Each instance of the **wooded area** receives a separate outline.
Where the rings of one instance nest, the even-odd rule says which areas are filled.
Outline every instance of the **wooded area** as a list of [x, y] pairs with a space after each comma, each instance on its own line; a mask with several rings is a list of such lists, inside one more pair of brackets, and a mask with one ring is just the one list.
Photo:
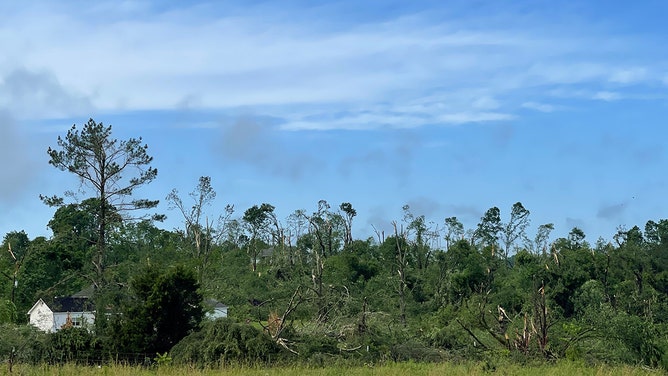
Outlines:
[[[74, 127], [48, 153], [51, 165], [80, 177], [91, 196], [81, 201], [67, 201], [72, 195], [41, 197], [45, 202], [58, 208], [48, 224], [53, 236], [31, 238], [21, 230], [5, 234], [0, 250], [0, 358], [11, 363], [103, 362], [113, 359], [159, 362], [166, 360], [209, 367], [227, 363], [325, 364], [336, 360], [362, 363], [406, 360], [429, 361], [507, 358], [519, 361], [567, 359], [596, 363], [638, 364], [668, 369], [668, 219], [648, 220], [644, 227], [619, 228], [613, 239], [588, 241], [583, 231], [574, 227], [568, 234], [552, 235], [552, 223], [541, 224], [535, 234], [528, 233], [531, 212], [519, 202], [509, 208], [487, 210], [475, 228], [466, 229], [455, 216], [431, 222], [404, 205], [402, 218], [392, 219], [393, 232], [364, 239], [354, 238], [356, 210], [350, 202], [331, 204], [323, 200], [310, 209], [297, 209], [286, 219], [277, 218], [273, 204], [259, 203], [239, 213], [232, 205], [220, 206], [210, 177], [201, 177], [191, 193], [165, 192], [172, 209], [169, 213], [145, 214], [157, 205], [156, 200], [133, 197], [134, 189], [153, 180], [157, 174], [142, 138], [119, 141], [112, 138], [111, 128], [91, 120], [80, 130]], [[47, 303], [92, 286], [97, 316], [93, 330], [73, 327], [46, 334], [28, 326], [26, 312], [41, 298]], [[229, 318], [205, 320], [204, 299], [212, 298], [229, 305]], [[165, 214], [182, 216], [184, 227], [170, 231], [155, 226]]]

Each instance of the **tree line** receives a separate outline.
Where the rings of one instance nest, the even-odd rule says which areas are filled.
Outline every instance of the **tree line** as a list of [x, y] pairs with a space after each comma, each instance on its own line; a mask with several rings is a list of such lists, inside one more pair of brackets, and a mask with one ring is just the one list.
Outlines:
[[[0, 323], [14, 334], [0, 339], [0, 357], [30, 361], [58, 361], [117, 358], [123, 354], [169, 354], [177, 361], [208, 366], [225, 362], [306, 362], [318, 364], [336, 360], [356, 362], [463, 359], [567, 359], [591, 362], [626, 363], [668, 368], [668, 219], [650, 220], [643, 227], [619, 228], [612, 240], [599, 239], [591, 244], [578, 227], [561, 237], [552, 236], [553, 224], [541, 224], [535, 234], [528, 234], [530, 211], [517, 201], [505, 216], [497, 206], [486, 211], [476, 226], [467, 230], [455, 216], [434, 224], [404, 205], [402, 217], [392, 221], [392, 231], [361, 240], [354, 237], [355, 208], [347, 201], [334, 206], [322, 199], [310, 210], [296, 210], [286, 219], [277, 218], [273, 204], [259, 203], [239, 213], [229, 204], [220, 214], [214, 211], [216, 195], [210, 177], [202, 176], [188, 195], [172, 190], [166, 197], [172, 211], [182, 218], [182, 228], [167, 230], [155, 226], [165, 216], [148, 213], [159, 201], [133, 197], [135, 189], [152, 181], [158, 173], [141, 138], [118, 141], [112, 137], [112, 128], [91, 120], [80, 129], [75, 126], [48, 151], [50, 165], [79, 177], [90, 197], [78, 202], [70, 191], [61, 196], [42, 196], [44, 202], [57, 208], [48, 224], [53, 236], [30, 239], [23, 230], [4, 235], [0, 258]], [[27, 327], [25, 313], [40, 297], [48, 302], [57, 296], [67, 296], [93, 285], [98, 316], [93, 332], [69, 328], [47, 336]], [[206, 297], [229, 304], [229, 318], [212, 321], [204, 319]]]

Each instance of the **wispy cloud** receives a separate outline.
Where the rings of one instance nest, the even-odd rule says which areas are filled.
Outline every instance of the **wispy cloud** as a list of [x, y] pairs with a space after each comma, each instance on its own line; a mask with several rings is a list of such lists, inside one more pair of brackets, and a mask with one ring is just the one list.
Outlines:
[[547, 113], [552, 112], [556, 110], [556, 107], [553, 105], [544, 103], [532, 102], [526, 102], [522, 103], [521, 107]]
[[618, 203], [614, 204], [604, 205], [599, 208], [597, 213], [597, 217], [602, 219], [615, 220], [619, 220], [621, 216], [625, 211], [627, 207], [626, 203]]
[[307, 157], [297, 150], [280, 141], [275, 134], [271, 124], [250, 116], [242, 116], [230, 123], [222, 124], [220, 138], [214, 141], [213, 146], [218, 155], [223, 158], [223, 163], [230, 161], [244, 164], [260, 171], [294, 180], [300, 178], [307, 172], [318, 168], [318, 161], [314, 156]]
[[514, 116], [506, 113], [490, 112], [471, 112], [447, 113], [439, 114], [435, 116], [428, 115], [423, 113], [388, 113], [384, 112], [376, 113], [358, 113], [333, 119], [321, 118], [316, 117], [309, 120], [299, 120], [285, 123], [280, 127], [285, 130], [326, 130], [337, 129], [358, 130], [371, 129], [383, 127], [398, 128], [413, 128], [425, 125], [455, 125], [469, 123], [476, 123], [494, 121], [503, 121], [512, 119]]
[[62, 117], [73, 114], [92, 110], [90, 99], [82, 95], [78, 95], [62, 86], [56, 77], [48, 71], [37, 72], [19, 68], [4, 73], [0, 72], [0, 107], [9, 110], [16, 116], [23, 118], [30, 118], [34, 114], [49, 117]]
[[610, 91], [597, 91], [592, 97], [592, 99], [600, 100], [609, 102], [614, 101], [621, 99], [621, 95], [619, 93]]
[[644, 68], [630, 68], [626, 69], [621, 69], [612, 73], [609, 81], [621, 84], [630, 84], [638, 82], [643, 80], [647, 78], [648, 74], [647, 70]]
[[[428, 125], [507, 121], [517, 116], [517, 109], [523, 107], [545, 112], [556, 111], [561, 108], [547, 104], [546, 94], [554, 88], [572, 92], [583, 90], [595, 93], [584, 100], [621, 100], [625, 95], [608, 90], [605, 85], [662, 82], [654, 59], [633, 50], [632, 39], [622, 36], [612, 39], [583, 23], [577, 35], [564, 25], [545, 28], [545, 15], [520, 16], [507, 9], [492, 18], [491, 13], [474, 16], [442, 13], [442, 17], [430, 17], [430, 7], [413, 8], [380, 19], [360, 17], [354, 24], [336, 18], [336, 8], [229, 4], [216, 6], [200, 3], [169, 8], [158, 3], [99, 2], [89, 6], [73, 6], [66, 3], [45, 3], [21, 9], [4, 4], [2, 10], [7, 21], [0, 28], [0, 39], [6, 56], [18, 57], [0, 62], [0, 77], [5, 77], [0, 90], [0, 104], [11, 108], [17, 117], [32, 118], [87, 114], [92, 108], [104, 113], [131, 110], [176, 110], [184, 108], [225, 111], [251, 107], [255, 113], [284, 118], [283, 130], [406, 128]], [[29, 93], [22, 89], [29, 80], [39, 90]], [[634, 54], [638, 63], [629, 66], [627, 55]], [[103, 14], [106, 22], [98, 21]]]

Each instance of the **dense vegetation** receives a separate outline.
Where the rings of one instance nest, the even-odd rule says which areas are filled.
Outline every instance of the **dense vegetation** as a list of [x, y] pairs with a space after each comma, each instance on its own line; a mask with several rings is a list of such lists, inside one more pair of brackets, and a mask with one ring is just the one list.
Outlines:
[[[84, 376], [93, 375], [138, 376], [143, 375], [206, 376], [223, 374], [230, 376], [265, 376], [269, 375], [284, 376], [300, 375], [327, 376], [338, 376], [343, 374], [351, 376], [372, 376], [376, 375], [393, 376], [411, 375], [416, 376], [442, 375], [457, 376], [468, 376], [487, 375], [495, 373], [504, 375], [529, 376], [537, 375], [550, 376], [634, 376], [657, 375], [657, 370], [625, 365], [610, 366], [606, 365], [589, 366], [576, 362], [563, 361], [555, 364], [539, 364], [499, 363], [496, 367], [484, 362], [461, 362], [427, 363], [407, 362], [378, 365], [347, 366], [331, 365], [324, 367], [311, 367], [300, 365], [270, 367], [255, 366], [249, 367], [228, 367], [223, 370], [207, 368], [203, 369], [179, 366], [159, 365], [152, 367], [145, 367], [125, 365], [103, 365], [97, 368], [73, 364], [59, 365], [21, 365], [14, 368], [19, 375], [50, 376], [73, 375]], [[0, 365], [0, 372], [5, 371]]]
[[[135, 363], [178, 363], [208, 367], [229, 364], [374, 364], [392, 361], [480, 360], [491, 366], [500, 359], [522, 362], [566, 360], [594, 363], [623, 363], [668, 369], [668, 220], [649, 220], [643, 228], [620, 229], [611, 241], [600, 239], [591, 244], [577, 227], [561, 238], [552, 236], [552, 224], [540, 225], [536, 234], [528, 234], [531, 213], [518, 201], [504, 220], [500, 208], [489, 208], [475, 228], [467, 229], [454, 216], [434, 223], [404, 207], [404, 217], [393, 222], [393, 232], [366, 239], [354, 239], [355, 208], [348, 202], [335, 207], [322, 200], [311, 210], [297, 210], [285, 220], [276, 217], [274, 206], [263, 202], [238, 214], [230, 204], [218, 213], [214, 204], [216, 196], [209, 177], [202, 177], [187, 197], [174, 190], [167, 195], [173, 213], [183, 217], [183, 228], [167, 231], [154, 225], [161, 215], [130, 217], [126, 210], [154, 208], [157, 201], [113, 199], [132, 196], [132, 189], [153, 179], [158, 172], [146, 166], [152, 161], [138, 139], [121, 142], [111, 139], [111, 128], [91, 121], [79, 132], [75, 127], [58, 143], [64, 153], [49, 149], [52, 165], [81, 177], [92, 189], [91, 197], [80, 202], [68, 202], [56, 196], [42, 198], [58, 208], [48, 225], [54, 235], [31, 239], [23, 230], [5, 234], [0, 255], [0, 359], [14, 363], [101, 363], [120, 360]], [[56, 296], [67, 296], [92, 285], [98, 313], [94, 331], [70, 327], [48, 335], [26, 325], [26, 313], [40, 297], [48, 303]], [[216, 299], [230, 306], [228, 319], [204, 320], [203, 297]], [[121, 161], [136, 160], [139, 174], [128, 178], [132, 165]], [[95, 179], [106, 175], [105, 183]]]

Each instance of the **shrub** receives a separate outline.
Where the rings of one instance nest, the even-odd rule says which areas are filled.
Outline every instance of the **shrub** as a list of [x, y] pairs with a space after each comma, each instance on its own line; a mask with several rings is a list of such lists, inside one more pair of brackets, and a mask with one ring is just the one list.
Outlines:
[[193, 272], [179, 266], [165, 270], [147, 268], [136, 275], [132, 282], [131, 296], [127, 298], [123, 305], [121, 314], [113, 316], [110, 321], [110, 325], [107, 330], [116, 351], [128, 353], [146, 353], [151, 354], [168, 352], [172, 347], [188, 334], [197, 329], [203, 317], [202, 296], [198, 291], [199, 285]]
[[327, 358], [325, 354], [337, 355], [340, 353], [337, 339], [322, 333], [309, 333], [300, 335], [295, 340], [296, 344], [295, 349], [303, 358], [315, 363], [317, 366], [323, 360]]
[[443, 353], [416, 340], [409, 340], [407, 341], [398, 343], [391, 347], [391, 351], [390, 354], [393, 361], [398, 362], [412, 361], [425, 362], [436, 362], [443, 361]]
[[101, 348], [95, 336], [86, 329], [72, 327], [63, 329], [57, 332], [48, 334], [46, 345], [46, 360], [50, 363], [60, 363], [72, 362], [88, 364], [98, 361]]
[[34, 364], [42, 362], [45, 348], [44, 343], [47, 335], [34, 327], [28, 325], [0, 324], [0, 359], [0, 363], [9, 362], [12, 358], [12, 362]]
[[278, 358], [282, 350], [269, 336], [251, 325], [237, 323], [229, 318], [221, 318], [211, 322], [205, 323], [201, 330], [186, 337], [172, 348], [171, 355], [176, 364], [190, 364], [202, 367], [213, 367], [228, 363], [247, 364], [265, 363]]

